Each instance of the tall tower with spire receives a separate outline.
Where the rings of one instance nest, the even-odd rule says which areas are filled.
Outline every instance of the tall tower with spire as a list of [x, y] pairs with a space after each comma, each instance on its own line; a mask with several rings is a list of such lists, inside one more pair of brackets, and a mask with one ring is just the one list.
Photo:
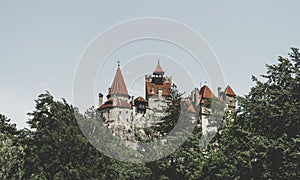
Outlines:
[[113, 81], [111, 86], [108, 90], [107, 101], [103, 104], [99, 105], [98, 111], [107, 119], [109, 120], [118, 121], [122, 120], [124, 122], [130, 122], [132, 118], [132, 108], [130, 102], [130, 98], [121, 70], [119, 62], [118, 63], [118, 67]]
[[172, 85], [172, 82], [171, 77], [168, 77], [164, 75], [165, 73], [162, 68], [160, 64], [160, 62], [158, 59], [158, 63], [152, 75], [146, 75], [145, 78], [145, 91], [146, 99], [148, 102], [150, 108], [155, 112], [163, 112], [166, 110], [167, 106], [167, 97], [170, 96], [170, 89]]

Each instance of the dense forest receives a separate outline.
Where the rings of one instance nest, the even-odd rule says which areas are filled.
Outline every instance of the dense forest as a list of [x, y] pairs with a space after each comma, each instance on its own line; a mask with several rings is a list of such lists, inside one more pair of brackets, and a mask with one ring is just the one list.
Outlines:
[[[266, 74], [258, 78], [253, 76], [254, 86], [246, 96], [237, 98], [238, 102], [238, 108], [232, 120], [226, 122], [220, 129], [210, 144], [204, 150], [199, 147], [199, 140], [201, 136], [201, 129], [196, 128], [187, 141], [173, 153], [162, 159], [147, 163], [125, 163], [105, 156], [90, 144], [83, 135], [76, 119], [80, 113], [77, 108], [71, 105], [64, 100], [57, 100], [48, 92], [39, 95], [35, 102], [35, 111], [28, 113], [29, 118], [27, 122], [31, 129], [17, 129], [15, 124], [11, 123], [9, 118], [4, 115], [0, 115], [0, 179], [300, 179], [300, 54], [298, 49], [292, 48], [287, 58], [279, 57], [277, 64], [267, 66]], [[94, 118], [95, 110], [89, 110], [80, 116], [87, 119]], [[166, 123], [161, 126], [168, 129], [168, 123], [175, 123], [171, 115], [165, 118]], [[172, 113], [176, 113], [176, 108], [172, 108]]]

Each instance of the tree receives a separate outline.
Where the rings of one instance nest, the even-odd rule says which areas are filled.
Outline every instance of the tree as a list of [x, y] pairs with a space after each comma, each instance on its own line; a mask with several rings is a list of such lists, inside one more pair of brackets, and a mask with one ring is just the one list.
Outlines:
[[5, 116], [1, 114], [0, 115], [0, 133], [5, 134], [11, 136], [13, 136], [17, 134], [16, 124], [12, 124], [10, 123], [10, 119], [9, 119]]
[[157, 123], [157, 128], [154, 130], [156, 131], [160, 133], [160, 134], [164, 136], [167, 134], [174, 128], [178, 121], [180, 114], [181, 110], [182, 98], [183, 93], [181, 93], [175, 84], [173, 84], [169, 91], [170, 91], [170, 96], [166, 97], [166, 98], [168, 102], [168, 107], [166, 111], [166, 115], [161, 119], [161, 122]]
[[93, 146], [90, 143], [82, 133], [78, 123], [84, 123], [81, 127], [85, 131], [93, 132], [94, 126], [97, 121], [97, 113], [93, 107], [87, 110], [83, 115], [79, 113], [77, 109], [70, 105], [65, 100], [57, 102], [49, 92], [48, 92], [40, 95], [36, 101], [36, 107], [34, 111], [28, 115], [32, 116], [28, 122], [32, 130], [24, 133], [27, 139], [23, 141], [27, 146], [25, 160], [25, 175], [21, 178], [28, 179], [126, 179], [132, 178], [139, 179], [146, 179], [151, 172], [144, 164], [124, 163], [118, 161], [105, 156]]
[[240, 108], [234, 121], [228, 124], [221, 132], [218, 138], [218, 145], [216, 151], [212, 147], [209, 152], [203, 169], [201, 178], [209, 179], [220, 178], [231, 179], [238, 178], [289, 179], [299, 179], [300, 177], [300, 117], [300, 57], [298, 49], [292, 48], [288, 58], [278, 57], [279, 63], [274, 65], [267, 65], [267, 74], [262, 76], [266, 81], [260, 81], [255, 77], [252, 78], [256, 84], [247, 96], [239, 98]]
[[24, 152], [25, 146], [23, 146], [19, 143], [18, 142], [17, 136], [18, 132], [15, 124], [11, 124], [9, 119], [8, 118], [1, 114], [0, 115], [0, 179], [21, 179], [23, 175], [24, 171], [23, 172], [24, 164], [24, 157], [25, 153]]
[[[187, 134], [189, 129], [181, 129], [181, 131], [171, 135], [170, 132], [179, 123], [186, 126], [194, 125], [198, 122], [194, 119], [198, 119], [197, 112], [189, 112], [188, 108], [189, 104], [187, 104], [179, 90], [175, 84], [170, 90], [169, 105], [166, 114], [162, 119], [163, 121], [156, 126], [155, 130], [161, 134], [171, 136], [170, 138], [171, 140], [173, 135], [176, 140], [179, 137], [189, 135], [189, 138], [174, 152], [170, 154], [166, 157], [155, 162], [147, 163], [147, 166], [151, 168], [153, 173], [151, 177], [154, 179], [196, 179], [201, 174], [201, 170], [203, 159], [203, 155], [201, 149], [201, 145], [199, 142], [202, 135], [202, 131], [201, 127], [197, 126], [191, 134]], [[181, 122], [178, 121], [180, 117]]]
[[105, 177], [105, 173], [102, 173], [103, 168], [101, 162], [103, 156], [88, 142], [82, 134], [79, 128], [76, 120], [75, 113], [80, 113], [64, 100], [62, 102], [54, 100], [53, 96], [48, 92], [40, 95], [36, 102], [36, 107], [34, 111], [28, 115], [32, 116], [28, 123], [33, 130], [31, 133], [31, 138], [26, 142], [29, 146], [27, 149], [25, 163], [26, 169], [25, 178], [42, 178], [51, 179], [55, 178], [72, 179], [101, 178], [101, 176]]

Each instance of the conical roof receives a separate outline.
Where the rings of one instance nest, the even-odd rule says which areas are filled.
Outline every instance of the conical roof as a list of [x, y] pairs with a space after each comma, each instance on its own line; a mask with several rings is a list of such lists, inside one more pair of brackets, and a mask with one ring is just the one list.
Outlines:
[[199, 94], [201, 98], [211, 98], [215, 97], [213, 93], [207, 85], [204, 85], [200, 90]]
[[228, 95], [232, 96], [236, 96], [235, 92], [234, 92], [230, 86], [228, 85], [225, 90], [225, 94]]
[[109, 94], [111, 95], [115, 94], [116, 95], [128, 95], [128, 93], [126, 85], [120, 68], [119, 66], [118, 68], [115, 75], [113, 82], [111, 86]]
[[155, 70], [154, 70], [153, 74], [159, 74], [163, 75], [164, 73], [163, 69], [162, 68], [159, 63], [158, 63]]

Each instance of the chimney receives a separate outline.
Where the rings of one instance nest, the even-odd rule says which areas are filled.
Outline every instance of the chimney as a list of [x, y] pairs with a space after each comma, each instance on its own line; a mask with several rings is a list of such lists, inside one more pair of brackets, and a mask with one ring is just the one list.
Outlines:
[[131, 96], [132, 100], [132, 104], [134, 107], [135, 103], [134, 100], [134, 96]]
[[99, 98], [99, 108], [103, 103], [103, 94], [101, 93], [98, 94]]
[[161, 100], [162, 100], [162, 91], [163, 91], [160, 87], [158, 90], [158, 99]]
[[196, 90], [196, 87], [191, 93], [191, 100], [194, 104], [195, 100], [195, 96], [196, 92], [195, 94]]
[[217, 88], [218, 92], [218, 96], [220, 99], [221, 95], [221, 87], [219, 87]]

